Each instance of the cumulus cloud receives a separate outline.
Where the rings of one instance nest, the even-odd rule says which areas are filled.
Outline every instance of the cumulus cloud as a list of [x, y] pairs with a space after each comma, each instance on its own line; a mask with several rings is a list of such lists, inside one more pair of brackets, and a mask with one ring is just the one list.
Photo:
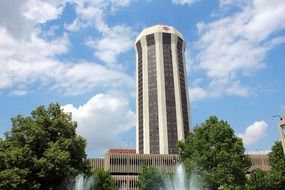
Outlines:
[[62, 12], [62, 7], [59, 5], [64, 1], [54, 1], [32, 0], [23, 1], [21, 0], [10, 0], [8, 1], [0, 1], [0, 26], [5, 27], [8, 33], [14, 37], [18, 39], [28, 39], [32, 30], [34, 30], [35, 25], [39, 23], [45, 23], [46, 21], [56, 19]]
[[246, 128], [245, 132], [241, 134], [238, 134], [238, 136], [242, 138], [245, 145], [253, 144], [257, 142], [263, 138], [263, 137], [267, 135], [267, 132], [266, 132], [268, 125], [265, 121], [257, 121], [255, 122]]
[[126, 52], [132, 48], [135, 35], [135, 33], [130, 29], [132, 28], [120, 25], [117, 25], [113, 27], [108, 29], [107, 31], [103, 32], [102, 37], [96, 38], [89, 38], [86, 43], [87, 45], [95, 50], [94, 55], [98, 57], [100, 59], [108, 64], [112, 64], [116, 63], [118, 55], [119, 55]]
[[132, 0], [111, 0], [112, 10], [114, 11], [119, 8], [122, 7], [124, 7], [129, 6]]
[[49, 20], [53, 20], [57, 18], [62, 13], [63, 9], [63, 7], [57, 2], [53, 2], [53, 3], [40, 0], [28, 0], [23, 6], [23, 16], [27, 19], [35, 22], [36, 23], [44, 23]]
[[192, 87], [189, 87], [189, 91], [190, 101], [193, 102], [202, 100], [208, 98], [212, 98], [219, 97], [223, 95], [235, 95], [245, 97], [249, 96], [249, 89], [246, 87], [240, 85], [240, 81], [236, 80], [237, 81], [228, 82], [227, 78], [222, 78], [220, 79], [214, 79], [210, 82], [208, 86], [202, 88], [200, 84], [199, 83], [195, 84], [195, 82], [194, 82]]
[[25, 87], [34, 82], [41, 82], [42, 85], [51, 85], [51, 88], [56, 89], [65, 95], [79, 95], [90, 91], [98, 87], [107, 87], [111, 88], [128, 87], [133, 88], [134, 83], [134, 79], [121, 71], [110, 69], [99, 64], [81, 61], [76, 63], [66, 63], [57, 61], [55, 57], [68, 51], [69, 41], [66, 35], [49, 42], [47, 42], [40, 38], [34, 33], [31, 36], [31, 40], [19, 42], [9, 35], [4, 28], [0, 28], [0, 64], [2, 69], [0, 75], [0, 90], [15, 88], [18, 90], [11, 94], [20, 95], [24, 95]]
[[235, 3], [244, 4], [235, 14], [217, 19], [217, 20], [207, 23], [202, 22], [197, 24], [198, 31], [200, 36], [194, 47], [197, 52], [196, 61], [197, 59], [196, 67], [206, 72], [208, 77], [211, 81], [208, 87], [204, 87], [211, 91], [215, 85], [217, 95], [228, 94], [242, 96], [248, 96], [250, 87], [245, 87], [240, 82], [240, 77], [248, 77], [252, 75], [258, 70], [266, 66], [264, 60], [268, 52], [273, 48], [280, 44], [284, 43], [284, 37], [280, 32], [285, 30], [285, 2], [281, 0], [266, 1], [258, 0], [247, 1], [237, 0], [220, 0], [220, 4], [225, 6]]
[[98, 94], [93, 97], [87, 102], [83, 105], [76, 107], [72, 104], [68, 104], [63, 106], [64, 111], [72, 113], [73, 120], [77, 121], [78, 125], [77, 132], [82, 136], [87, 139], [87, 152], [89, 155], [100, 155], [104, 154], [107, 149], [112, 148], [118, 148], [123, 145], [122, 141], [119, 137], [120, 134], [129, 130], [135, 126], [135, 114], [129, 107], [128, 101], [123, 98], [106, 94]]
[[171, 1], [175, 4], [179, 4], [181, 5], [188, 4], [189, 5], [194, 3], [200, 0], [173, 0]]
[[245, 4], [247, 4], [245, 3], [249, 1], [247, 0], [219, 0], [219, 2], [220, 6], [224, 7], [222, 6], [228, 6], [232, 5], [241, 6]]
[[[50, 41], [44, 39], [40, 36], [53, 35], [57, 26], [52, 26], [46, 33], [35, 26], [44, 23], [50, 20], [57, 19], [62, 12], [66, 2], [73, 2], [78, 4], [78, 8], [83, 2], [83, 6], [90, 1], [78, 1], [74, 0], [58, 1], [37, 1], [33, 0], [23, 1], [11, 0], [8, 4], [5, 0], [0, 2], [0, 64], [1, 68], [0, 79], [0, 91], [9, 90], [11, 95], [24, 95], [28, 93], [27, 88], [31, 85], [35, 83], [42, 85], [51, 89], [55, 89], [65, 95], [77, 95], [92, 91], [99, 86], [101, 89], [108, 88], [116, 89], [121, 87], [126, 88], [133, 88], [134, 82], [133, 78], [120, 70], [112, 69], [97, 63], [83, 61], [73, 62], [60, 61], [57, 57], [66, 53], [69, 51], [70, 41], [67, 34], [55, 37]], [[92, 10], [87, 9], [80, 16], [90, 19], [95, 8], [104, 13], [105, 1], [92, 1], [94, 4]], [[103, 47], [106, 39], [110, 38], [107, 34], [101, 38], [97, 38], [98, 43], [102, 44], [98, 50], [98, 56], [105, 51], [109, 52], [111, 51]], [[127, 46], [121, 51], [111, 54], [115, 57], [127, 50], [128, 43], [123, 43]], [[115, 31], [122, 32], [130, 31], [132, 29], [125, 30], [119, 27], [115, 27]], [[102, 25], [99, 24], [100, 31], [104, 31], [105, 22], [102, 17]], [[112, 40], [116, 41], [116, 37], [111, 36]], [[125, 5], [122, 1], [120, 6]], [[106, 31], [110, 29], [108, 25]], [[108, 55], [105, 60], [108, 61]], [[79, 16], [79, 20], [83, 20]]]
[[190, 98], [189, 96], [191, 102], [199, 101], [200, 100], [205, 99], [208, 95], [208, 94], [207, 90], [199, 87], [192, 87], [194, 88], [189, 88], [189, 94]]
[[65, 25], [65, 29], [72, 31], [76, 31], [80, 29], [80, 28], [91, 27], [95, 28], [99, 33], [100, 31], [100, 36], [89, 36], [86, 40], [86, 45], [94, 50], [94, 55], [102, 61], [108, 65], [114, 66], [117, 61], [119, 55], [126, 52], [132, 48], [136, 33], [132, 28], [123, 24], [111, 26], [104, 20], [108, 12], [116, 10], [121, 7], [127, 7], [131, 2], [131, 0], [109, 0], [107, 1], [86, 1], [84, 2], [76, 1], [76, 10], [77, 18], [71, 23]]
[[249, 95], [249, 89], [245, 87], [241, 86], [239, 81], [234, 81], [226, 90], [227, 93], [231, 95], [245, 96], [243, 97], [245, 97]]

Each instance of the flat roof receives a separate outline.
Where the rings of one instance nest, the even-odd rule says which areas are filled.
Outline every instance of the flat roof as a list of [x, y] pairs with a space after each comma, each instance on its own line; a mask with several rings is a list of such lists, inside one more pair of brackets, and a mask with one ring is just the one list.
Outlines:
[[172, 26], [164, 25], [155, 25], [144, 29], [138, 36], [136, 39], [136, 43], [144, 36], [154, 33], [159, 32], [170, 33], [178, 35], [178, 36], [184, 40], [183, 35], [173, 27]]
[[107, 154], [125, 154], [123, 153], [130, 154], [136, 154], [136, 150], [134, 149], [109, 149], [107, 152]]

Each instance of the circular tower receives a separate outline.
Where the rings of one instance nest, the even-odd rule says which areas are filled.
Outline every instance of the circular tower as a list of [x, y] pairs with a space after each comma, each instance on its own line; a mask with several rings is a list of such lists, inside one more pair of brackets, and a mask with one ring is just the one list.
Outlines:
[[185, 44], [182, 35], [174, 28], [170, 26], [156, 25], [145, 29], [138, 35], [136, 42], [136, 83], [137, 87], [136, 100], [137, 125], [136, 126], [136, 152], [142, 154], [177, 154], [176, 144], [178, 140], [183, 140], [189, 133], [191, 127], [188, 92], [187, 78], [184, 51], [185, 53]]

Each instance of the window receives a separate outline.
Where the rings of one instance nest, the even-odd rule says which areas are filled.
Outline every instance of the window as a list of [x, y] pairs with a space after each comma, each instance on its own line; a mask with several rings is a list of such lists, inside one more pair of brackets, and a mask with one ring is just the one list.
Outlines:
[[143, 153], [143, 84], [142, 79], [143, 81], [142, 68], [142, 49], [140, 41], [138, 41], [136, 45], [138, 56], [138, 85], [137, 83], [138, 89], [138, 109], [139, 123], [138, 121], [139, 129], [139, 152], [142, 153]]
[[158, 109], [157, 84], [157, 77], [156, 58], [155, 39], [154, 34], [151, 34], [146, 36], [147, 46], [147, 53], [148, 73], [148, 89], [149, 95], [148, 93], [149, 99], [149, 120], [150, 140], [150, 153], [155, 154], [159, 153], [159, 144], [157, 140], [158, 138], [159, 140], [159, 135], [158, 116], [157, 118], [158, 113]]
[[175, 95], [174, 88], [173, 64], [172, 60], [171, 39], [171, 34], [167, 33], [163, 33], [162, 39], [163, 43], [163, 55], [164, 69], [165, 87], [166, 105], [167, 123], [168, 145], [168, 150], [170, 154], [176, 153], [177, 133], [176, 109]]

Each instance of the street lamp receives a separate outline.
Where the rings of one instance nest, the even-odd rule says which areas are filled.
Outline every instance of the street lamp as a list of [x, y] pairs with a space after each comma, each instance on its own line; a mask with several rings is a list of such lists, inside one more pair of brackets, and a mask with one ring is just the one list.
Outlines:
[[274, 119], [274, 118], [278, 117], [280, 120], [281, 122], [282, 118], [280, 115], [274, 115], [272, 116], [271, 117], [273, 121]]
[[278, 129], [281, 139], [283, 150], [284, 155], [285, 153], [285, 117], [281, 117], [280, 115], [273, 115], [272, 118], [273, 119], [277, 117], [280, 119], [279, 122]]

